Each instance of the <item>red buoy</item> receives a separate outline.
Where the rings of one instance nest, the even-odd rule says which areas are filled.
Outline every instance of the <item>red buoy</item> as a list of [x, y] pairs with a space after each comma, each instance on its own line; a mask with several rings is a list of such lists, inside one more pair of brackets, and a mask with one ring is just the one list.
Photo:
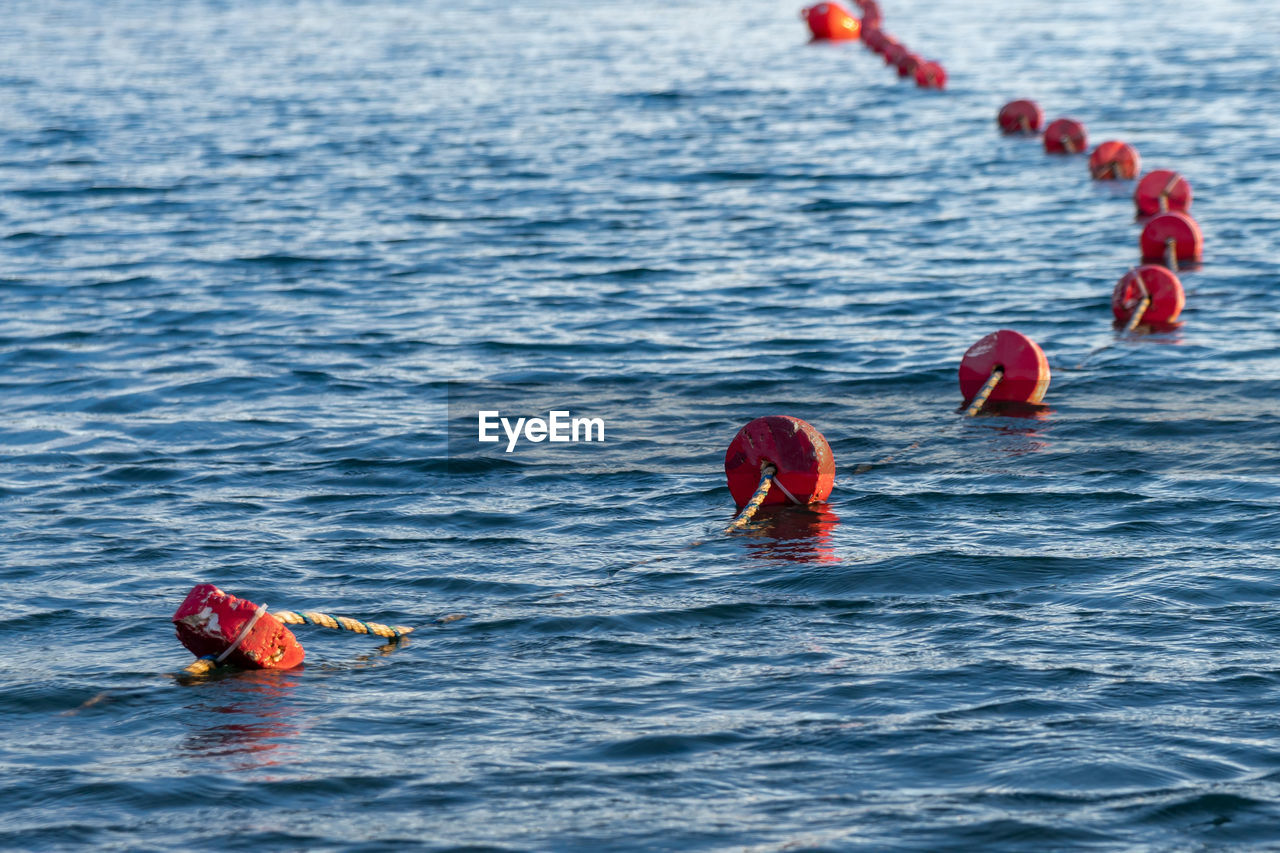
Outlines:
[[850, 12], [838, 3], [824, 2], [802, 10], [801, 15], [805, 18], [814, 40], [853, 40], [859, 37], [860, 23]]
[[945, 88], [947, 77], [946, 71], [941, 64], [933, 61], [924, 61], [918, 66], [915, 72], [915, 79], [918, 86], [922, 88], [932, 88], [941, 89]]
[[1156, 265], [1143, 265], [1128, 271], [1115, 286], [1112, 297], [1112, 310], [1117, 323], [1127, 324], [1145, 294], [1151, 301], [1139, 320], [1142, 325], [1167, 326], [1176, 322], [1185, 304], [1185, 294], [1180, 281], [1176, 275], [1165, 267]]
[[1018, 99], [1005, 104], [998, 113], [997, 122], [1003, 133], [1008, 134], [1029, 134], [1038, 132], [1043, 122], [1043, 113], [1041, 109], [1034, 101], [1023, 99]]
[[1089, 166], [1092, 177], [1096, 180], [1130, 180], [1136, 177], [1140, 170], [1140, 158], [1136, 148], [1121, 141], [1109, 140], [1098, 145], [1090, 155]]
[[304, 649], [285, 625], [261, 607], [249, 601], [227, 594], [212, 584], [199, 584], [193, 588], [172, 617], [180, 642], [197, 657], [213, 656], [217, 661], [245, 669], [289, 669], [301, 663], [304, 657]]
[[899, 78], [914, 77], [916, 71], [922, 61], [921, 57], [914, 53], [908, 51], [901, 56], [896, 64]]
[[1185, 178], [1175, 171], [1162, 169], [1151, 171], [1142, 177], [1135, 189], [1134, 199], [1139, 215], [1149, 216], [1168, 211], [1179, 212], [1188, 212], [1191, 205], [1193, 195], [1191, 186]]
[[884, 33], [877, 26], [870, 24], [864, 17], [862, 29], [862, 41], [865, 47], [875, 52], [879, 52], [882, 48]]
[[1087, 138], [1084, 125], [1078, 121], [1068, 118], [1059, 118], [1050, 123], [1046, 128], [1044, 134], [1044, 145], [1046, 153], [1061, 154], [1071, 154], [1083, 152], [1087, 146]]
[[960, 389], [966, 401], [973, 399], [983, 387], [997, 367], [1003, 370], [1003, 376], [988, 398], [990, 402], [1041, 403], [1050, 381], [1050, 370], [1046, 356], [1036, 343], [1020, 333], [1010, 330], [1000, 330], [987, 335], [971, 346], [963, 356], [959, 369]]
[[727, 449], [724, 464], [729, 487], [736, 504], [740, 507], [748, 502], [760, 483], [763, 463], [769, 463], [776, 467], [775, 486], [771, 487], [763, 504], [790, 503], [789, 499], [779, 484], [802, 504], [825, 500], [830, 495], [834, 482], [834, 460], [829, 444], [818, 430], [803, 420], [787, 416], [765, 416], [751, 421], [739, 431]]
[[891, 37], [887, 39], [884, 51], [882, 52], [886, 65], [892, 66], [896, 66], [903, 56], [910, 52], [907, 47]]
[[1203, 236], [1197, 222], [1185, 212], [1166, 212], [1158, 215], [1149, 220], [1143, 228], [1140, 238], [1141, 255], [1144, 262], [1162, 263], [1171, 269], [1177, 269], [1180, 264], [1200, 262], [1202, 256]]

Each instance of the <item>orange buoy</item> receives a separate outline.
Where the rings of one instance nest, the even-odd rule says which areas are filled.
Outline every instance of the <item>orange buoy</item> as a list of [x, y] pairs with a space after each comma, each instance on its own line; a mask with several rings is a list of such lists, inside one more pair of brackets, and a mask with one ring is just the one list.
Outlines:
[[1033, 101], [1025, 99], [1018, 99], [1005, 104], [1000, 110], [996, 121], [1004, 134], [1031, 134], [1039, 131], [1043, 121], [1043, 113], [1040, 107]]
[[959, 369], [959, 386], [966, 402], [973, 399], [998, 367], [1004, 374], [989, 397], [988, 401], [1038, 404], [1042, 400], [1050, 382], [1050, 369], [1046, 356], [1039, 346], [1029, 338], [1015, 331], [1004, 329], [987, 335], [972, 345], [963, 356]]
[[1149, 220], [1143, 228], [1140, 238], [1141, 255], [1144, 262], [1162, 263], [1169, 268], [1176, 270], [1181, 263], [1196, 263], [1201, 260], [1203, 247], [1203, 236], [1197, 222], [1188, 214], [1181, 212], [1166, 212], [1158, 215]]
[[775, 486], [771, 488], [763, 504], [790, 503], [787, 491], [803, 504], [824, 500], [830, 495], [834, 482], [834, 460], [829, 444], [818, 430], [803, 420], [787, 416], [765, 416], [751, 421], [739, 431], [727, 449], [724, 464], [730, 492], [740, 508], [749, 501], [760, 483], [763, 464], [768, 463], [776, 467]]
[[1193, 195], [1191, 185], [1183, 176], [1172, 170], [1161, 169], [1151, 171], [1142, 177], [1135, 189], [1134, 202], [1140, 216], [1150, 216], [1167, 211], [1189, 212]]
[[1157, 326], [1168, 326], [1176, 322], [1185, 304], [1185, 294], [1180, 281], [1176, 275], [1164, 266], [1152, 265], [1143, 265], [1129, 270], [1116, 284], [1112, 297], [1112, 310], [1117, 323], [1122, 325], [1128, 322], [1145, 295], [1151, 301], [1138, 320], [1142, 325]]
[[920, 63], [915, 72], [915, 79], [918, 86], [922, 88], [929, 88], [944, 89], [947, 79], [947, 74], [942, 65], [934, 61], [925, 61]]
[[266, 608], [228, 594], [212, 584], [199, 584], [191, 590], [172, 618], [180, 642], [199, 658], [211, 656], [219, 663], [225, 663], [245, 669], [289, 669], [301, 663], [305, 654], [301, 645], [285, 625], [268, 612]]
[[1098, 145], [1090, 155], [1089, 166], [1092, 177], [1096, 180], [1130, 180], [1136, 177], [1140, 170], [1140, 158], [1136, 148], [1122, 141], [1110, 140]]
[[850, 12], [838, 3], [824, 2], [802, 10], [801, 15], [805, 18], [814, 40], [853, 40], [858, 38], [860, 33], [860, 23]]
[[1046, 128], [1044, 134], [1044, 145], [1046, 153], [1059, 154], [1071, 154], [1083, 152], [1087, 145], [1087, 138], [1084, 125], [1078, 121], [1068, 118], [1059, 118], [1050, 123]]
[[922, 61], [921, 57], [914, 53], [908, 51], [903, 53], [896, 64], [899, 78], [914, 77], [916, 71]]

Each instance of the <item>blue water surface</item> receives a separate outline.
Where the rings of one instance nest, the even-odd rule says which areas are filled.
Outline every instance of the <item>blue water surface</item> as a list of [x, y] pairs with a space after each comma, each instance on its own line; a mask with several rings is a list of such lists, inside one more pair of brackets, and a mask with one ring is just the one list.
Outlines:
[[[0, 846], [15, 849], [857, 850], [1199, 849], [1280, 844], [1280, 515], [1280, 287], [1280, 22], [1257, 2], [882, 0], [885, 28], [950, 71], [946, 92], [917, 90], [858, 44], [808, 45], [796, 3], [359, 0], [16, 0], [0, 21]], [[1086, 122], [1092, 140], [1127, 139], [1150, 167], [1183, 171], [1206, 239], [1205, 265], [1187, 273], [1183, 328], [1128, 337], [1111, 329], [1110, 288], [1138, 258], [1130, 185], [1089, 182], [1083, 157], [1046, 157], [1037, 141], [998, 136], [995, 111], [1016, 96]], [[199, 581], [277, 608], [315, 609], [416, 626], [401, 646], [303, 626], [304, 668], [191, 679], [168, 617]], [[740, 536], [720, 533], [735, 511], [722, 474], [723, 451], [741, 425], [766, 413], [802, 416], [828, 436], [836, 458], [836, 490], [823, 506], [769, 510]], [[1017, 328], [1043, 345], [1055, 373], [1040, 416], [959, 418], [955, 367], [970, 344], [996, 328]], [[480, 447], [470, 431], [479, 408], [529, 417], [562, 406], [607, 422], [604, 443]]]

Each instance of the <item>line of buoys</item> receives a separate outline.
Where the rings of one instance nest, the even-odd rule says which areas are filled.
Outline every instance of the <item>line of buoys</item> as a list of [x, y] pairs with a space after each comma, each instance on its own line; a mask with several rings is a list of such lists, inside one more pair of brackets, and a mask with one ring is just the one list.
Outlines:
[[[1168, 329], [1176, 323], [1185, 301], [1182, 285], [1175, 273], [1185, 264], [1200, 262], [1203, 251], [1203, 235], [1198, 224], [1189, 212], [1192, 196], [1191, 185], [1179, 173], [1164, 169], [1152, 171], [1138, 180], [1133, 196], [1139, 219], [1148, 216], [1138, 237], [1142, 264], [1162, 264], [1166, 270], [1159, 274], [1153, 266], [1139, 266], [1125, 274], [1115, 288], [1112, 304], [1117, 323], [1127, 331]], [[1089, 156], [1090, 175], [1096, 180], [1132, 180], [1140, 174], [1141, 157], [1133, 146], [1118, 140], [1109, 140], [1097, 146]], [[1053, 121], [1045, 130], [1044, 145], [1047, 153], [1081, 153], [1086, 147], [1085, 129], [1080, 122], [1066, 118]], [[1036, 116], [1042, 113], [1033, 101], [1021, 99], [1004, 104], [997, 115], [997, 122], [1005, 133], [1029, 131], [1031, 121], [1018, 121], [1018, 116]]]
[[947, 72], [939, 62], [926, 59], [915, 53], [882, 29], [882, 17], [877, 0], [854, 0], [863, 15], [860, 21], [846, 8], [835, 2], [824, 2], [801, 10], [801, 16], [807, 23], [814, 41], [862, 39], [864, 46], [883, 57], [886, 64], [895, 68], [900, 78], [912, 78], [920, 88], [944, 89], [947, 81]]

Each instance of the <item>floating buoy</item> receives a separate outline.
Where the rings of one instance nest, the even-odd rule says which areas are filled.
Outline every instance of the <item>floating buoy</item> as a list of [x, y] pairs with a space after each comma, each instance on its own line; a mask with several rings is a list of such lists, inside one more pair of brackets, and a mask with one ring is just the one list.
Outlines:
[[[1165, 267], [1156, 265], [1143, 265], [1129, 270], [1116, 284], [1112, 297], [1112, 308], [1117, 324], [1127, 324], [1129, 328], [1134, 328], [1141, 324], [1155, 327], [1172, 325], [1176, 322], [1185, 304], [1185, 294], [1180, 281], [1175, 274]], [[1139, 315], [1135, 316], [1144, 299], [1148, 302]]]
[[[970, 347], [963, 356], [959, 369], [959, 385], [967, 405], [971, 403], [969, 413], [974, 414], [986, 402], [1040, 404], [1050, 383], [1050, 368], [1045, 354], [1035, 342], [1018, 332], [1005, 329], [988, 334]], [[987, 388], [993, 378], [996, 382], [989, 392]], [[988, 391], [987, 396], [978, 401], [982, 391]]]
[[1089, 159], [1089, 166], [1092, 177], [1096, 180], [1130, 180], [1138, 176], [1140, 168], [1140, 156], [1133, 146], [1120, 141], [1110, 140], [1102, 143], [1095, 148]]
[[944, 89], [947, 79], [947, 74], [942, 65], [934, 61], [924, 61], [918, 66], [915, 72], [915, 79], [918, 86], [922, 88], [929, 88]]
[[1030, 134], [1038, 132], [1043, 122], [1043, 113], [1040, 107], [1033, 101], [1025, 99], [1018, 99], [1005, 104], [1000, 110], [996, 121], [1004, 134]]
[[892, 66], [896, 66], [903, 56], [909, 52], [906, 46], [889, 36], [882, 54], [884, 58], [886, 65]]
[[199, 584], [193, 588], [172, 617], [180, 642], [199, 658], [211, 656], [220, 664], [224, 663], [244, 669], [289, 669], [301, 663], [305, 653], [299, 642], [283, 623], [261, 606], [225, 593], [213, 584]]
[[907, 51], [901, 56], [896, 64], [899, 78], [914, 77], [916, 71], [922, 61], [921, 57], [914, 53]]
[[763, 504], [791, 503], [790, 493], [800, 505], [824, 500], [830, 495], [834, 482], [834, 460], [829, 444], [818, 430], [803, 420], [787, 416], [765, 416], [751, 421], [739, 431], [727, 449], [724, 464], [729, 487], [736, 504], [741, 507], [749, 501], [760, 482], [764, 466], [769, 463], [775, 467], [774, 484]]
[[1176, 271], [1182, 263], [1197, 263], [1201, 260], [1203, 247], [1203, 236], [1197, 222], [1185, 212], [1166, 212], [1158, 215], [1149, 220], [1143, 228], [1140, 238], [1141, 257], [1144, 262], [1162, 263], [1168, 268]]
[[864, 17], [862, 28], [862, 41], [865, 47], [874, 52], [879, 53], [883, 48], [883, 43], [885, 36], [882, 30], [871, 24]]
[[1044, 145], [1046, 153], [1061, 154], [1071, 154], [1083, 152], [1087, 145], [1087, 138], [1084, 125], [1078, 121], [1068, 118], [1059, 118], [1050, 123], [1046, 128], [1044, 134]]
[[858, 38], [860, 33], [860, 23], [850, 12], [838, 3], [824, 2], [802, 10], [801, 15], [806, 20], [814, 40], [853, 40]]
[[1175, 171], [1162, 169], [1151, 171], [1142, 177], [1135, 189], [1134, 202], [1140, 216], [1150, 216], [1165, 212], [1189, 212], [1193, 195], [1191, 186], [1185, 178]]

